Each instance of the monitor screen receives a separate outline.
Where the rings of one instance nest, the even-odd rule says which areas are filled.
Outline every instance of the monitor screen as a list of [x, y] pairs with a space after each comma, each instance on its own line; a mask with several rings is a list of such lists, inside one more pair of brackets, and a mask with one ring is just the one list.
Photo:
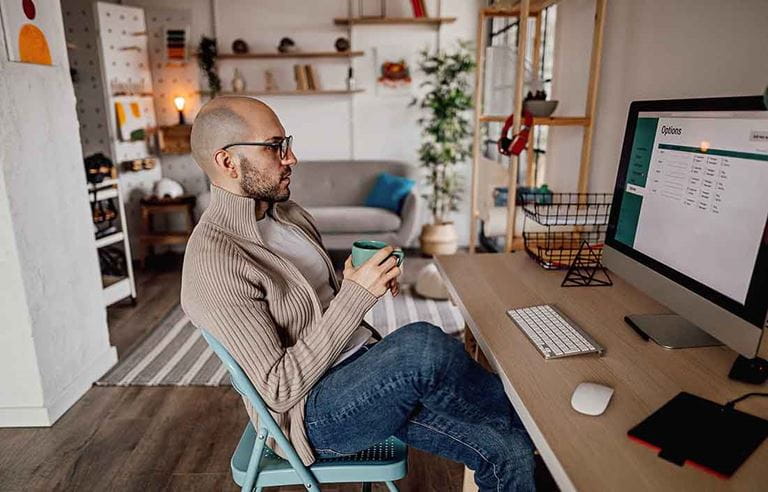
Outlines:
[[765, 279], [756, 270], [761, 251], [766, 247], [766, 225], [768, 221], [768, 111], [751, 109], [694, 110], [658, 109], [664, 105], [647, 103], [634, 106], [630, 114], [616, 191], [620, 195], [614, 203], [607, 241], [619, 249], [632, 254], [673, 279], [747, 318], [748, 299]]

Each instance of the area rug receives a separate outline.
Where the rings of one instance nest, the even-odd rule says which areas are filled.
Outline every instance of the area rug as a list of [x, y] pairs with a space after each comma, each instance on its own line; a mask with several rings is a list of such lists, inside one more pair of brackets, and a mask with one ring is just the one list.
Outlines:
[[[229, 384], [229, 378], [223, 366], [180, 307], [176, 306], [128, 356], [124, 358], [95, 385], [101, 386], [217, 386]], [[413, 294], [409, 286], [403, 286], [401, 294], [394, 298], [388, 293], [367, 314], [365, 319], [384, 336], [409, 323], [417, 321], [427, 321], [441, 327], [445, 332], [459, 337], [465, 324], [459, 310], [448, 301], [437, 301], [422, 298]]]

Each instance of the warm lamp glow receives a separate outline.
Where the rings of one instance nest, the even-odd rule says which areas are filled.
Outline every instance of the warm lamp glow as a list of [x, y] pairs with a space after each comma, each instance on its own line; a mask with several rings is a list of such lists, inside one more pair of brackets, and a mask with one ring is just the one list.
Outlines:
[[175, 106], [178, 111], [183, 111], [185, 104], [185, 98], [182, 96], [178, 96], [174, 98], [174, 104]]

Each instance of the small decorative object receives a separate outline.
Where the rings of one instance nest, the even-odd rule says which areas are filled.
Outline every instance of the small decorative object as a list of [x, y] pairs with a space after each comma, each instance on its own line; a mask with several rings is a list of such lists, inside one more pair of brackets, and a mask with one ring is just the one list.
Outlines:
[[247, 43], [242, 39], [238, 38], [238, 39], [234, 40], [232, 44], [232, 49], [233, 53], [240, 54], [247, 54], [249, 51], [249, 47]]
[[216, 41], [217, 40], [203, 36], [198, 47], [198, 62], [200, 67], [205, 73], [207, 77], [209, 89], [213, 98], [221, 91], [221, 81], [215, 69], [216, 59], [218, 55]]
[[244, 92], [246, 87], [246, 82], [241, 73], [239, 69], [235, 69], [234, 74], [232, 81], [232, 88], [233, 92], [239, 93], [240, 92]]
[[141, 161], [142, 165], [142, 169], [143, 169], [147, 170], [152, 169], [156, 166], [157, 162], [157, 159], [150, 157], [142, 160]]
[[165, 37], [166, 43], [165, 55], [166, 61], [173, 62], [179, 62], [183, 63], [187, 61], [188, 57], [187, 50], [187, 43], [189, 28], [187, 27], [183, 27], [179, 28], [165, 28]]
[[422, 142], [419, 152], [421, 167], [425, 169], [427, 191], [424, 195], [432, 216], [432, 224], [423, 225], [421, 237], [422, 252], [426, 254], [451, 254], [457, 250], [457, 235], [453, 222], [449, 220], [449, 214], [458, 210], [463, 193], [463, 185], [458, 167], [467, 161], [471, 154], [471, 142], [472, 130], [467, 113], [472, 109], [472, 100], [470, 76], [476, 66], [467, 43], [460, 43], [453, 52], [422, 50], [419, 67], [425, 78], [422, 84], [425, 90], [423, 97], [412, 102], [427, 114], [418, 120], [422, 128]]
[[406, 61], [402, 59], [397, 61], [387, 61], [381, 64], [381, 74], [378, 80], [380, 83], [391, 87], [395, 87], [403, 85], [407, 85], [411, 83], [410, 71]]
[[349, 40], [347, 38], [343, 37], [338, 37], [340, 38], [337, 38], [334, 44], [335, 48], [338, 52], [346, 52], [350, 50], [351, 44]]
[[162, 178], [154, 183], [153, 190], [154, 195], [160, 198], [178, 198], [184, 194], [184, 190], [181, 184], [169, 178]]
[[264, 72], [265, 84], [265, 91], [271, 92], [279, 90], [274, 74], [271, 70], [267, 70]]
[[349, 66], [348, 70], [347, 83], [347, 90], [352, 91], [356, 89], [356, 83], [353, 72], [353, 68]]
[[559, 101], [555, 100], [551, 101], [546, 100], [547, 94], [543, 87], [543, 82], [539, 81], [535, 81], [531, 84], [535, 91], [529, 90], [524, 100], [523, 105], [524, 110], [528, 111], [533, 117], [549, 117], [555, 110]]
[[449, 298], [449, 293], [435, 264], [430, 263], [422, 269], [418, 275], [414, 288], [415, 292], [422, 297], [439, 300], [444, 300]]
[[285, 37], [281, 39], [279, 44], [277, 48], [280, 53], [292, 53], [298, 51], [295, 43], [290, 37]]
[[174, 106], [178, 112], [179, 118], [179, 125], [186, 125], [185, 118], [183, 112], [185, 105], [185, 98], [182, 96], [176, 96], [174, 99]]
[[585, 286], [612, 286], [612, 281], [606, 269], [600, 261], [600, 257], [596, 251], [587, 241], [583, 241], [561, 285], [562, 287]]
[[86, 171], [87, 181], [90, 183], [96, 184], [100, 183], [105, 179], [112, 178], [114, 166], [111, 160], [107, 156], [100, 152], [99, 153], [93, 154], [85, 158], [84, 161]]

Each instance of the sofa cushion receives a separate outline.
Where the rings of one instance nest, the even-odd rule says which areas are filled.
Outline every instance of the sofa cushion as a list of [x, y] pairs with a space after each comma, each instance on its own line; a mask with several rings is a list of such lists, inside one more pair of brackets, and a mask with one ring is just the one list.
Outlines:
[[317, 227], [321, 233], [344, 233], [367, 232], [386, 232], [399, 230], [402, 221], [399, 216], [385, 209], [362, 206], [327, 206], [325, 207], [307, 207], [307, 211], [314, 217]]
[[405, 177], [397, 176], [387, 173], [380, 173], [373, 188], [367, 197], [365, 203], [366, 206], [383, 208], [399, 214], [402, 208], [403, 201], [415, 184], [415, 181]]

